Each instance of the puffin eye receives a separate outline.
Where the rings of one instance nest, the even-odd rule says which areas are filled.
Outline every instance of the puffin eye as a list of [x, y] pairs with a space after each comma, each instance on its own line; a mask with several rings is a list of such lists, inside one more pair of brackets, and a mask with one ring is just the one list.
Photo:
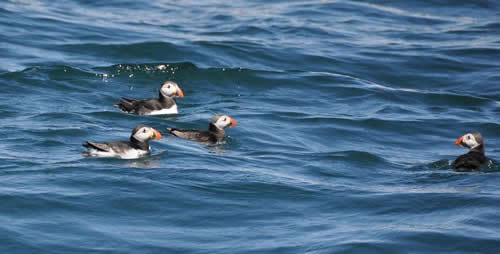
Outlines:
[[143, 133], [146, 133], [146, 129], [143, 129]]
[[171, 86], [169, 84], [167, 88], [171, 88]]
[[469, 136], [467, 136], [467, 140], [470, 140], [472, 138]]
[[227, 118], [224, 118], [223, 121], [227, 121]]

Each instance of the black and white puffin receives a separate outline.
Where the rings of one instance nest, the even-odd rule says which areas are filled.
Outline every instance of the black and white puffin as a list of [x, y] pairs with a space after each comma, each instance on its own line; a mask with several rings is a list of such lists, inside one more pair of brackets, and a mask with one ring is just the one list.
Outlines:
[[174, 97], [182, 98], [184, 97], [183, 92], [178, 85], [178, 84], [172, 81], [167, 81], [161, 86], [158, 99], [155, 98], [140, 100], [131, 99], [123, 97], [121, 98], [119, 103], [115, 104], [114, 106], [119, 108], [122, 112], [126, 113], [142, 115], [154, 115], [173, 114], [177, 114], [178, 112], [176, 101]]
[[482, 135], [479, 133], [468, 133], [457, 139], [455, 143], [458, 146], [470, 148], [469, 152], [458, 157], [452, 164], [453, 168], [457, 171], [463, 172], [468, 171], [479, 171], [482, 164], [488, 163], [488, 159], [485, 155], [485, 148]]
[[168, 132], [173, 135], [182, 138], [199, 142], [200, 143], [208, 145], [214, 145], [219, 144], [224, 139], [225, 135], [225, 128], [230, 127], [234, 127], [237, 125], [236, 121], [232, 118], [226, 115], [216, 115], [211, 120], [207, 131], [197, 130], [187, 129], [189, 130], [183, 130], [172, 128], [167, 128]]
[[139, 125], [133, 130], [129, 141], [121, 141], [100, 143], [92, 142], [88, 141], [82, 145], [88, 149], [88, 153], [82, 153], [83, 156], [106, 157], [115, 157], [125, 159], [134, 159], [150, 154], [151, 148], [149, 144], [149, 140], [153, 139], [158, 140], [162, 138], [160, 132], [149, 126]]

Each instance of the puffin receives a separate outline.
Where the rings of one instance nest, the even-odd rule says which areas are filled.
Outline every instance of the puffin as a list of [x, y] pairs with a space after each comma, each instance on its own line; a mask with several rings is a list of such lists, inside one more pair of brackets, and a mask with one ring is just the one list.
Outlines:
[[157, 140], [162, 138], [161, 133], [155, 129], [151, 127], [143, 125], [138, 125], [133, 130], [129, 141], [121, 141], [98, 143], [88, 141], [82, 145], [87, 148], [89, 152], [82, 153], [82, 156], [101, 157], [112, 157], [126, 159], [134, 159], [142, 157], [151, 153], [151, 148], [148, 141], [152, 139]]
[[140, 100], [131, 99], [123, 97], [121, 98], [119, 103], [113, 105], [118, 108], [125, 113], [143, 115], [155, 115], [174, 114], [178, 113], [176, 101], [174, 97], [182, 98], [184, 97], [183, 92], [178, 85], [178, 84], [172, 81], [167, 81], [163, 83], [160, 89], [159, 98], [155, 98]]
[[453, 161], [452, 166], [455, 170], [460, 172], [479, 171], [481, 166], [489, 161], [485, 154], [485, 147], [482, 135], [477, 132], [475, 133], [468, 133], [457, 139], [455, 143], [457, 146], [469, 148], [469, 152], [458, 157]]
[[225, 136], [225, 128], [229, 127], [231, 128], [237, 126], [237, 122], [233, 118], [226, 115], [216, 114], [211, 120], [207, 131], [188, 129], [189, 130], [184, 130], [173, 128], [167, 128], [167, 131], [172, 135], [177, 137], [194, 141], [207, 145], [216, 145], [221, 143]]

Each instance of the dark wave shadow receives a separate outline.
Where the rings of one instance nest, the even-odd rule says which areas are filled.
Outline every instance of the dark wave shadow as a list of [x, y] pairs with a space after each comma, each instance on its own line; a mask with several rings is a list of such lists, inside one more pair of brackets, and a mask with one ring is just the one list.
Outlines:
[[[456, 172], [454, 169], [451, 165], [453, 161], [451, 160], [442, 159], [437, 161], [425, 164], [410, 167], [409, 169], [413, 171], [445, 171]], [[494, 160], [490, 159], [488, 163], [481, 166], [480, 171], [474, 172], [468, 172], [471, 173], [479, 173], [477, 172], [486, 173], [495, 173], [500, 172], [500, 163], [499, 163]], [[462, 172], [457, 172], [458, 173], [464, 173]]]

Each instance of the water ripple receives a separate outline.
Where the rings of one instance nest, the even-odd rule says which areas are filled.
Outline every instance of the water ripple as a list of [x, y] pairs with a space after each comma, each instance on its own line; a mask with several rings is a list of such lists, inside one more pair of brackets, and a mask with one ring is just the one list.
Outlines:
[[[181, 2], [159, 1], [41, 1], [9, 0], [0, 5], [0, 137], [0, 199], [4, 201], [0, 213], [0, 249], [6, 253], [44, 252], [63, 253], [87, 252], [304, 253], [399, 253], [409, 250], [418, 253], [496, 253], [498, 219], [500, 114], [498, 27], [499, 6], [491, 1], [416, 2], [376, 1], [368, 3], [356, 1], [233, 1]], [[212, 116], [221, 112], [235, 118], [239, 126], [227, 130], [226, 142], [214, 148], [168, 135], [150, 143], [153, 155], [135, 160], [84, 158], [82, 142], [129, 140], [131, 129], [142, 123], [164, 132], [168, 127], [206, 129]], [[166, 79], [178, 82], [186, 97], [177, 100], [180, 114], [170, 116], [142, 116], [122, 114], [113, 106], [121, 97], [152, 98]], [[454, 144], [462, 134], [479, 130], [485, 138], [487, 156], [493, 160], [479, 172], [456, 173], [449, 164], [466, 150]]]

